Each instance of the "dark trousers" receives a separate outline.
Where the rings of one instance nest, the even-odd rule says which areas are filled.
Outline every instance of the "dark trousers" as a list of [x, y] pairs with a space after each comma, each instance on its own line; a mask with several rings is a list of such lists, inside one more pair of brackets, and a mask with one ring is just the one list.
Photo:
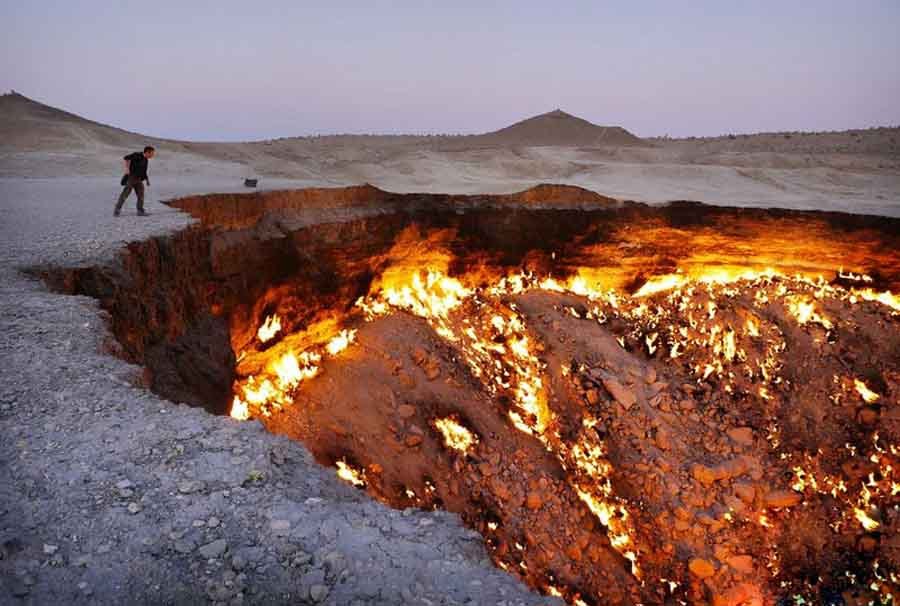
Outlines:
[[122, 191], [119, 197], [114, 212], [119, 213], [124, 203], [133, 190], [137, 196], [137, 208], [138, 212], [144, 212], [144, 187], [143, 180], [139, 177], [129, 176], [127, 182]]

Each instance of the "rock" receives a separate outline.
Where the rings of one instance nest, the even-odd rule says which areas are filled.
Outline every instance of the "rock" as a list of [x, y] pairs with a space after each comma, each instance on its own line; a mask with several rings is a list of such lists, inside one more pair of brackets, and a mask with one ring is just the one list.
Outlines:
[[668, 450], [671, 445], [667, 432], [663, 428], [659, 428], [656, 433], [655, 440], [656, 446], [662, 450]]
[[767, 507], [776, 508], [781, 508], [794, 506], [801, 502], [802, 498], [802, 495], [796, 492], [784, 490], [777, 490], [766, 494], [765, 503]]
[[129, 503], [128, 508], [127, 506], [128, 511], [132, 514], [136, 514], [142, 511], [142, 506], [141, 504], [136, 502], [131, 502], [133, 503]]
[[211, 528], [215, 528], [219, 526], [221, 522], [218, 517], [210, 517], [207, 522], [207, 526]]
[[10, 590], [13, 596], [18, 597], [24, 597], [28, 595], [30, 591], [29, 587], [19, 578], [12, 578], [9, 584]]
[[728, 430], [727, 433], [728, 437], [734, 442], [743, 446], [753, 446], [754, 442], [754, 437], [752, 429], [748, 427], [739, 427]]
[[422, 443], [423, 439], [421, 436], [415, 435], [411, 435], [406, 438], [405, 442], [406, 446], [411, 448], [417, 446]]
[[411, 358], [417, 366], [421, 366], [427, 361], [428, 357], [428, 353], [421, 347], [417, 347], [411, 354]]
[[204, 488], [204, 483], [200, 481], [192, 480], [185, 480], [178, 483], [177, 487], [179, 492], [183, 494], [192, 494], [198, 492]]
[[700, 464], [695, 464], [692, 469], [692, 476], [698, 481], [705, 485], [710, 485], [717, 479], [717, 475], [713, 469]]
[[740, 574], [749, 575], [753, 574], [754, 570], [752, 557], [748, 555], [736, 555], [726, 559], [726, 563], [733, 569]]
[[730, 479], [741, 475], [747, 471], [747, 464], [743, 457], [739, 457], [734, 459], [720, 463], [714, 467], [710, 467], [699, 464], [695, 464], [692, 469], [692, 474], [694, 478], [703, 484], [710, 485], [716, 481]]
[[700, 558], [694, 558], [689, 561], [688, 567], [691, 573], [698, 578], [705, 579], [713, 576], [716, 572], [714, 565], [710, 561]]
[[218, 539], [200, 547], [198, 551], [200, 555], [207, 559], [216, 558], [224, 554], [228, 548], [227, 540], [223, 539]]
[[645, 380], [648, 385], [654, 384], [656, 382], [657, 374], [653, 367], [648, 368], [645, 376]]
[[58, 551], [59, 547], [53, 544], [43, 544], [43, 553], [47, 555], [53, 555]]
[[416, 385], [415, 379], [412, 376], [405, 372], [401, 372], [398, 376], [398, 378], [402, 386], [407, 389], [413, 389]]
[[874, 426], [878, 422], [879, 416], [879, 412], [871, 407], [863, 407], [858, 413], [857, 418], [859, 423], [866, 426]]
[[309, 592], [310, 597], [314, 602], [318, 603], [323, 601], [327, 597], [329, 592], [329, 588], [325, 585], [321, 584], [315, 584], [310, 587]]
[[871, 535], [862, 535], [857, 544], [858, 550], [863, 553], [873, 553], [878, 546], [878, 540]]
[[87, 582], [83, 581], [78, 583], [77, 588], [86, 596], [91, 596], [94, 592]]
[[126, 479], [127, 480], [122, 480], [116, 483], [116, 488], [120, 490], [124, 490], [133, 488], [134, 484], [130, 481]]
[[407, 404], [399, 406], [398, 411], [399, 416], [404, 419], [408, 419], [415, 415], [416, 411], [416, 408]]
[[627, 410], [636, 403], [637, 399], [633, 391], [627, 388], [615, 379], [609, 378], [603, 378], [602, 381], [603, 385], [613, 398]]
[[289, 520], [277, 519], [273, 519], [270, 523], [270, 528], [274, 534], [278, 536], [282, 536], [286, 534], [290, 529], [291, 525]]
[[586, 397], [590, 405], [594, 405], [598, 404], [599, 400], [599, 392], [595, 389], [589, 389], [586, 393]]
[[283, 465], [286, 461], [286, 458], [281, 450], [276, 449], [272, 449], [269, 454], [271, 460], [274, 465], [279, 466]]
[[195, 548], [195, 544], [189, 541], [183, 540], [177, 540], [174, 545], [174, 550], [178, 553], [183, 554], [187, 554], [192, 552]]
[[734, 484], [735, 495], [742, 501], [747, 504], [752, 504], [755, 497], [755, 490], [752, 485], [744, 482]]
[[532, 491], [528, 495], [526, 499], [526, 505], [528, 509], [535, 510], [540, 508], [542, 504], [542, 499], [540, 493]]
[[439, 365], [432, 361], [425, 369], [426, 374], [426, 378], [430, 381], [437, 379], [441, 374], [441, 370]]

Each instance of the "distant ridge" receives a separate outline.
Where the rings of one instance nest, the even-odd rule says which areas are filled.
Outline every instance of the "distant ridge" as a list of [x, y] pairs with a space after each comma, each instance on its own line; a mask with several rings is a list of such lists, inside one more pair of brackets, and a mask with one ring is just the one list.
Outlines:
[[[184, 145], [204, 145], [205, 143], [160, 139], [128, 131], [90, 120], [69, 112], [44, 104], [13, 91], [0, 96], [0, 147], [24, 150], [49, 147], [62, 148], [91, 141], [127, 147], [145, 143], [176, 143]], [[600, 126], [557, 109], [516, 123], [493, 132], [456, 138], [479, 145], [504, 146], [541, 146], [642, 145], [643, 141], [623, 128], [615, 126]], [[418, 139], [411, 135], [376, 135], [389, 140]], [[325, 137], [350, 138], [358, 135], [330, 136]], [[306, 137], [286, 137], [290, 139], [306, 139]]]
[[486, 143], [514, 145], [543, 145], [566, 146], [608, 145], [638, 145], [644, 143], [641, 139], [623, 128], [616, 126], [600, 126], [557, 109], [556, 110], [521, 121], [494, 132], [475, 136], [480, 140]]
[[13, 91], [0, 96], [0, 148], [12, 148], [22, 151], [49, 149], [63, 149], [99, 143], [116, 146], [132, 146], [150, 142], [159, 142], [158, 138], [148, 137], [96, 122], [77, 115], [39, 102]]

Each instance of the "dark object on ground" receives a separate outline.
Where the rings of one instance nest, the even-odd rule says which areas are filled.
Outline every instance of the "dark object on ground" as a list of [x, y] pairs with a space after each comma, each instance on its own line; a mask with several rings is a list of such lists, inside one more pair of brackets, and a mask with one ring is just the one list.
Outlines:
[[244, 183], [245, 187], [251, 187], [255, 188], [257, 186], [258, 180], [259, 179], [255, 179], [245, 178]]

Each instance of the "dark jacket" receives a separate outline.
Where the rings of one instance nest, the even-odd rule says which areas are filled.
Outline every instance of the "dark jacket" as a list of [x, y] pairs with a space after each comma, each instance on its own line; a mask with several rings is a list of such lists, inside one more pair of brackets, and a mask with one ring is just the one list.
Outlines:
[[149, 162], [142, 152], [135, 152], [124, 157], [123, 159], [129, 161], [130, 170], [129, 173], [130, 176], [140, 178], [141, 181], [148, 181], [148, 173], [147, 173]]

